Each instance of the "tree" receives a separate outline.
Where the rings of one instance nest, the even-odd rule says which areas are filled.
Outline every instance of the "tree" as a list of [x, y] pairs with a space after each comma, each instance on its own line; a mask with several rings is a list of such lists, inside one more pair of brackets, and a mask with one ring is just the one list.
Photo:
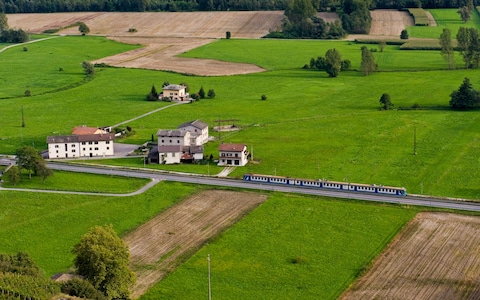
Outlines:
[[38, 161], [37, 160], [35, 167], [36, 173], [37, 175], [42, 177], [42, 182], [45, 183], [47, 177], [49, 177], [53, 175], [53, 171], [49, 168], [46, 165], [43, 159]]
[[215, 89], [209, 89], [209, 90], [207, 94], [208, 98], [212, 99], [215, 98], [216, 94], [214, 90]]
[[15, 255], [10, 255], [0, 254], [0, 273], [12, 273], [17, 274], [37, 277], [38, 276], [42, 276], [40, 270], [33, 260], [27, 253], [23, 252], [19, 252]]
[[10, 184], [14, 185], [15, 186], [21, 179], [20, 173], [20, 169], [16, 166], [12, 166], [6, 173], [5, 175], [8, 177]]
[[457, 12], [460, 16], [463, 22], [465, 23], [469, 20], [471, 16], [471, 12], [469, 8], [466, 6], [462, 6], [464, 7], [459, 8]]
[[361, 70], [364, 76], [367, 76], [372, 73], [376, 71], [378, 67], [375, 61], [374, 57], [372, 53], [366, 46], [362, 46], [361, 49]]
[[95, 69], [93, 65], [93, 64], [90, 63], [86, 61], [83, 61], [82, 64], [82, 66], [85, 72], [88, 77], [93, 77], [95, 73]]
[[289, 21], [295, 23], [306, 20], [311, 17], [315, 15], [316, 11], [312, 4], [312, 0], [289, 0], [285, 9], [285, 15]]
[[330, 49], [326, 52], [325, 56], [326, 64], [326, 71], [329, 75], [329, 77], [337, 77], [341, 69], [341, 56], [338, 50], [334, 48], [335, 49]]
[[387, 110], [388, 110], [394, 106], [395, 105], [391, 102], [391, 98], [389, 94], [385, 93], [383, 93], [379, 101], [382, 105], [382, 109]]
[[404, 30], [401, 31], [401, 33], [400, 38], [403, 39], [407, 39], [409, 38], [408, 31], [404, 29]]
[[9, 29], [8, 23], [8, 19], [4, 12], [0, 12], [0, 36], [4, 30], [5, 31]]
[[384, 41], [380, 41], [378, 45], [379, 47], [380, 52], [383, 52], [386, 47], [386, 42]]
[[455, 68], [454, 55], [454, 49], [452, 43], [451, 34], [450, 29], [446, 28], [444, 28], [442, 33], [440, 36], [441, 54], [447, 63], [450, 70]]
[[83, 34], [81, 35], [85, 35], [89, 33], [90, 31], [89, 27], [84, 23], [82, 22], [80, 22], [78, 23], [79, 27], [79, 31]]
[[39, 162], [44, 160], [43, 159], [33, 147], [29, 146], [25, 146], [16, 150], [16, 158], [17, 164], [21, 170], [21, 168], [22, 168], [28, 171], [29, 174], [29, 178], [31, 178], [32, 172], [36, 172], [36, 168]]
[[147, 94], [146, 99], [149, 101], [154, 101], [158, 100], [159, 95], [154, 85], [153, 84], [151, 90], [149, 94]]
[[205, 92], [203, 87], [202, 85], [198, 93], [198, 94], [200, 98], [200, 99], [204, 99], [205, 97]]
[[452, 92], [451, 95], [450, 106], [454, 109], [468, 110], [480, 107], [480, 93], [474, 89], [468, 78], [465, 78], [462, 84], [458, 90]]
[[230, 39], [231, 37], [231, 33], [232, 32], [228, 31], [226, 33], [226, 39]]
[[111, 225], [109, 226], [96, 226], [92, 228], [84, 235], [79, 243], [74, 246], [73, 252], [76, 256], [74, 260], [74, 264], [79, 274], [85, 277], [95, 288], [103, 293], [109, 299], [129, 299], [129, 291], [135, 281], [135, 276], [128, 266], [130, 253], [127, 245], [118, 236]]
[[479, 66], [480, 60], [480, 35], [477, 29], [471, 28], [460, 27], [457, 33], [457, 46], [462, 56], [465, 63], [465, 68], [475, 68]]

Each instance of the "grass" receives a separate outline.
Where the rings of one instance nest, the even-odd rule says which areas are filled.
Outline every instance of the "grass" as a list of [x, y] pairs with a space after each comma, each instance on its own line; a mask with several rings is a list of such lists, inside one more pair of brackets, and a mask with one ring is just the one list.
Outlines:
[[471, 27], [476, 28], [480, 31], [480, 16], [476, 10], [472, 12], [470, 20], [464, 23], [457, 12], [458, 9], [430, 9], [429, 11], [432, 15], [437, 23], [437, 27], [429, 26], [412, 26], [406, 27], [410, 37], [421, 38], [430, 38], [439, 39], [440, 35], [441, 35], [444, 28], [449, 28], [452, 35], [452, 39], [454, 39], [460, 27]]
[[375, 256], [379, 254], [400, 229], [417, 213], [417, 209], [339, 201], [324, 198], [306, 197], [293, 195], [273, 194], [266, 202], [215, 240], [200, 250], [182, 266], [159, 283], [140, 299], [200, 299], [207, 295], [207, 254], [211, 259], [211, 275], [212, 297], [224, 299], [335, 299], [365, 268]]
[[[173, 128], [186, 121], [200, 119], [213, 127], [218, 119], [238, 119], [237, 125], [244, 127], [242, 131], [222, 135], [222, 142], [236, 142], [247, 143], [257, 163], [236, 170], [232, 176], [239, 177], [245, 172], [273, 174], [296, 177], [342, 180], [348, 177], [351, 182], [372, 183], [406, 187], [409, 192], [476, 199], [480, 197], [478, 165], [480, 158], [478, 153], [479, 112], [455, 112], [428, 108], [447, 107], [451, 92], [457, 89], [465, 77], [469, 77], [475, 88], [480, 80], [478, 70], [463, 70], [445, 71], [446, 65], [438, 51], [400, 51], [397, 46], [387, 46], [384, 52], [374, 53], [381, 72], [365, 77], [354, 71], [344, 72], [337, 78], [329, 78], [325, 72], [300, 69], [312, 57], [324, 54], [327, 49], [336, 47], [345, 59], [351, 59], [354, 69], [359, 67], [361, 45], [349, 42], [328, 41], [238, 40], [233, 39], [219, 41], [193, 51], [190, 56], [221, 58], [241, 62], [249, 61], [274, 71], [239, 76], [217, 77], [196, 77], [164, 72], [115, 68], [99, 68], [94, 80], [73, 89], [35, 97], [0, 100], [0, 109], [5, 113], [0, 122], [0, 153], [12, 153], [21, 145], [35, 145], [42, 150], [46, 148], [45, 136], [57, 134], [68, 134], [73, 127], [83, 123], [92, 126], [114, 125], [169, 103], [145, 101], [145, 96], [150, 90], [152, 83], [158, 87], [165, 81], [176, 83], [187, 81], [193, 93], [202, 86], [206, 89], [214, 88], [218, 97], [170, 108], [129, 123], [136, 133], [120, 142], [139, 144], [151, 139], [159, 128]], [[379, 111], [379, 98], [383, 92], [389, 93], [396, 108], [417, 104], [427, 110], [403, 110]], [[207, 166], [178, 166], [160, 167], [170, 171], [189, 171], [204, 174], [209, 171]], [[204, 154], [217, 156], [218, 141], [206, 145]], [[413, 156], [413, 134], [417, 127], [417, 156]], [[21, 127], [21, 105], [25, 113], [26, 127]], [[268, 100], [260, 101], [261, 94], [268, 95]], [[456, 54], [457, 65], [461, 65], [461, 57]], [[140, 159], [132, 165], [142, 166]], [[210, 174], [219, 173], [212, 167]], [[128, 160], [115, 164], [133, 163]], [[64, 111], [76, 111], [65, 115]]]
[[109, 197], [37, 193], [6, 191], [0, 192], [0, 253], [15, 253], [22, 250], [28, 253], [49, 277], [58, 272], [67, 271], [72, 265], [73, 259], [72, 248], [89, 229], [95, 225], [112, 224], [117, 232], [122, 235], [142, 224], [166, 208], [179, 201], [196, 190], [196, 187], [183, 184], [171, 183], [160, 183], [141, 195], [130, 197]]
[[73, 191], [84, 192], [107, 193], [130, 193], [135, 191], [147, 184], [150, 180], [137, 178], [131, 178], [116, 176], [106, 176], [93, 174], [79, 173], [75, 173], [63, 171], [54, 171], [54, 175], [46, 179], [45, 184], [39, 176], [32, 176], [30, 179], [26, 173], [22, 174], [22, 180], [14, 186], [9, 183], [7, 178], [3, 179], [6, 181], [1, 186], [8, 188], [20, 188], [31, 189], [54, 190]]

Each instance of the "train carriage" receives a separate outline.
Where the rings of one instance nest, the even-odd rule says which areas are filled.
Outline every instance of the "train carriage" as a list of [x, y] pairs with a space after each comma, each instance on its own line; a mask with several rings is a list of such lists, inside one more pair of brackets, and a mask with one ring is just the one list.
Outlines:
[[289, 185], [299, 186], [309, 188], [318, 188], [342, 190], [363, 193], [373, 193], [397, 196], [406, 196], [407, 194], [405, 188], [377, 185], [371, 185], [354, 183], [331, 181], [323, 179], [316, 180], [295, 178], [256, 174], [244, 174], [243, 180], [246, 181], [270, 184]]

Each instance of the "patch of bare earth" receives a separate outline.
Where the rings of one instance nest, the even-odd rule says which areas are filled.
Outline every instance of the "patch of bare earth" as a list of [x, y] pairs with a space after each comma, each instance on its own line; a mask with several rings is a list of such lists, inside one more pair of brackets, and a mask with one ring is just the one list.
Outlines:
[[399, 39], [402, 30], [403, 30], [408, 26], [414, 26], [414, 21], [407, 11], [403, 11], [383, 9], [379, 9], [370, 12], [371, 18], [372, 16], [372, 21], [369, 35], [349, 35], [348, 39], [352, 40], [358, 38], [372, 38], [379, 39], [377, 38]]
[[184, 259], [191, 255], [210, 239], [229, 227], [266, 200], [266, 196], [261, 194], [213, 190], [202, 192], [174, 206], [138, 228], [133, 232], [127, 235], [124, 239], [129, 247], [131, 255], [131, 264], [137, 276], [137, 282], [132, 293], [132, 297], [136, 298], [143, 294], [152, 286], [181, 264]]
[[375, 262], [372, 268], [349, 289], [340, 299], [346, 300], [351, 299], [421, 299], [480, 299], [480, 217], [441, 213], [419, 213], [396, 238], [382, 255]]

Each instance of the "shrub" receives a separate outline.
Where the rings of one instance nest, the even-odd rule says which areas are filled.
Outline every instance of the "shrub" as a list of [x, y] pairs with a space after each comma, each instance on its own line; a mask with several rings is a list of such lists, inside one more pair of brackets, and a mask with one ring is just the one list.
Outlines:
[[135, 28], [130, 28], [129, 27], [128, 32], [132, 33], [137, 32], [137, 29]]
[[28, 47], [24, 46], [23, 49], [24, 52], [27, 52], [28, 51]]
[[28, 97], [31, 96], [31, 91], [27, 89], [24, 94], [26, 94], [24, 95]]
[[226, 39], [230, 39], [231, 37], [231, 33], [232, 32], [228, 31], [226, 33]]
[[209, 89], [208, 93], [207, 94], [208, 98], [212, 99], [215, 98], [216, 94], [214, 90], [213, 89]]
[[261, 100], [267, 100], [267, 96], [264, 94], [262, 95], [261, 96]]
[[67, 295], [73, 296], [90, 299], [96, 299], [101, 300], [106, 298], [102, 293], [95, 289], [93, 285], [89, 282], [85, 280], [79, 278], [75, 278], [63, 283], [62, 284], [61, 289], [62, 293], [69, 294]]
[[409, 38], [408, 33], [408, 31], [404, 29], [404, 30], [401, 31], [401, 33], [400, 38], [404, 40]]

